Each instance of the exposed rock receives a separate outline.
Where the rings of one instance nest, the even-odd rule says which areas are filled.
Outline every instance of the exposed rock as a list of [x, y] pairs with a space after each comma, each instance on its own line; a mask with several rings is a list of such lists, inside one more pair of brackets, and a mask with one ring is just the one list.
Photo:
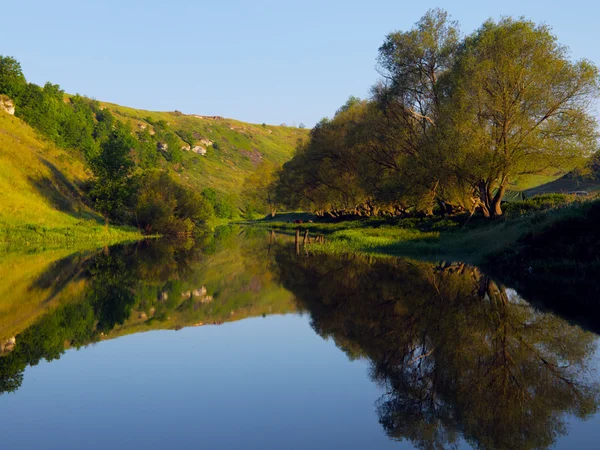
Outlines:
[[188, 144], [184, 145], [181, 148], [181, 150], [188, 151], [190, 151], [191, 148], [190, 145], [186, 145]]
[[168, 149], [168, 144], [163, 142], [158, 142], [157, 145], [157, 149], [160, 151], [167, 151]]
[[201, 119], [210, 120], [223, 120], [224, 118], [220, 116], [205, 116], [201, 115], [191, 114], [190, 117], [193, 117]]
[[204, 286], [202, 286], [202, 287], [193, 291], [193, 295], [197, 297], [201, 297], [206, 295], [207, 293], [206, 287]]
[[1, 343], [0, 344], [0, 354], [8, 353], [14, 350], [16, 343], [16, 339], [14, 336]]
[[138, 123], [138, 128], [142, 130], [145, 130], [147, 127], [147, 125], [143, 123]]
[[141, 312], [138, 314], [138, 318], [144, 320], [148, 319], [147, 318], [147, 316], [145, 312]]
[[251, 151], [240, 149], [240, 153], [245, 156], [251, 160], [253, 164], [257, 165], [262, 161], [263, 157], [262, 153], [257, 149], [253, 148]]
[[191, 151], [192, 151], [195, 153], [202, 155], [206, 155], [207, 151], [206, 148], [200, 146], [197, 146], [193, 147]]
[[6, 112], [11, 115], [15, 115], [15, 109], [14, 102], [8, 96], [4, 95], [0, 95], [0, 110], [2, 110]]
[[210, 141], [212, 140], [206, 138], [202, 138], [201, 140], [200, 138], [200, 144], [206, 147], [213, 145], [213, 141]]

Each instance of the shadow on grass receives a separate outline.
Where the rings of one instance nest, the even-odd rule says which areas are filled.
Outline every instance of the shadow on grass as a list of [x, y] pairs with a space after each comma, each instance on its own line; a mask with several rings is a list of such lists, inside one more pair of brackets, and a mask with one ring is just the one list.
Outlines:
[[40, 162], [46, 166], [50, 171], [51, 175], [47, 176], [29, 177], [29, 181], [39, 194], [51, 205], [58, 210], [79, 219], [90, 220], [94, 220], [100, 224], [103, 223], [102, 218], [85, 207], [82, 194], [72, 182], [53, 164], [49, 161], [40, 157]]

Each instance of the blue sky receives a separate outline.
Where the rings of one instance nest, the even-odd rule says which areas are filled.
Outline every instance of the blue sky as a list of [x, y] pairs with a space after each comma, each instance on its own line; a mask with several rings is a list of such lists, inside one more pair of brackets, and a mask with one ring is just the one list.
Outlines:
[[387, 33], [396, 30], [408, 30], [430, 7], [445, 8], [461, 25], [463, 32], [470, 33], [489, 17], [498, 18], [503, 15], [520, 16], [551, 25], [561, 44], [569, 46], [575, 59], [585, 57], [600, 65], [600, 6], [591, 1], [571, 2], [508, 0], [501, 2], [465, 1], [408, 2], [387, 0], [355, 1], [210, 1], [105, 0], [96, 2], [69, 0], [44, 1], [6, 0], [2, 6], [2, 24], [0, 28], [0, 54], [14, 56], [21, 62], [28, 80], [40, 84], [48, 80], [59, 84], [68, 92], [139, 108], [224, 116], [257, 123], [280, 123], [312, 125], [324, 116], [330, 116], [351, 95], [365, 97], [378, 77], [376, 66], [377, 51]]

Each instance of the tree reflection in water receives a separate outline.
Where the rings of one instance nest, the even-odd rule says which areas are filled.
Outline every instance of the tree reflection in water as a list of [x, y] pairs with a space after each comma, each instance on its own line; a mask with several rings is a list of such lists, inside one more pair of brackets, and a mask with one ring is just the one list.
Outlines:
[[583, 419], [595, 413], [598, 403], [599, 386], [588, 373], [589, 362], [596, 349], [596, 336], [552, 314], [541, 312], [473, 267], [462, 264], [433, 265], [425, 263], [355, 255], [338, 257], [312, 255], [308, 258], [295, 256], [291, 251], [279, 251], [277, 259], [283, 285], [294, 293], [302, 307], [309, 310], [315, 332], [326, 338], [331, 338], [352, 358], [364, 357], [371, 361], [371, 378], [385, 388], [386, 393], [376, 402], [379, 420], [390, 437], [409, 440], [419, 448], [443, 448], [455, 446], [462, 437], [475, 447], [490, 448], [544, 448], [552, 445], [559, 436], [566, 433], [566, 414], [573, 414]]

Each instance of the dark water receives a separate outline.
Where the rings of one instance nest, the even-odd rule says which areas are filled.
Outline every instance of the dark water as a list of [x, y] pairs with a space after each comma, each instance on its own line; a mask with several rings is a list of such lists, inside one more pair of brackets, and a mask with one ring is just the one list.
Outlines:
[[152, 242], [69, 255], [62, 252], [0, 256], [0, 444], [2, 449], [254, 448], [259, 449], [500, 448], [596, 448], [600, 432], [597, 335], [552, 313], [538, 309], [477, 269], [463, 264], [438, 264], [354, 255], [333, 257], [296, 252], [286, 237], [251, 229], [224, 228], [199, 242]]

